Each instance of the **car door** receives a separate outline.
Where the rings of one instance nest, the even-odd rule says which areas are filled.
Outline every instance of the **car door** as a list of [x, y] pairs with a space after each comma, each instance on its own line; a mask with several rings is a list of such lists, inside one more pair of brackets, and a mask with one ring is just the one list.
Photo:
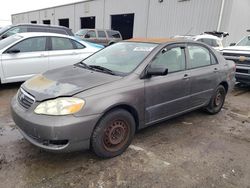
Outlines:
[[49, 60], [49, 69], [53, 69], [69, 65], [72, 65], [79, 62], [85, 58], [90, 55], [85, 46], [69, 38], [61, 37], [50, 37], [50, 41]]
[[198, 107], [203, 105], [209, 101], [212, 95], [214, 90], [219, 82], [218, 72], [220, 71], [220, 67], [214, 55], [207, 47], [193, 44], [194, 45], [188, 45], [187, 49], [188, 53], [188, 64], [187, 62], [190, 77], [191, 85], [191, 107], [193, 108]]
[[2, 63], [4, 75], [4, 78], [6, 82], [11, 82], [22, 81], [26, 80], [36, 74], [38, 74], [48, 70], [48, 52], [46, 48], [46, 37], [31, 37], [33, 38], [29, 38], [25, 39], [14, 45], [5, 51], [2, 55]]
[[167, 118], [178, 114], [187, 110], [189, 100], [190, 86], [190, 82], [188, 72], [186, 69], [185, 44], [181, 45], [175, 45], [169, 46], [161, 50], [158, 55], [154, 58], [149, 66], [154, 67], [162, 67], [168, 68], [168, 74], [165, 76], [156, 76], [145, 80], [145, 110], [146, 124], [150, 124]]

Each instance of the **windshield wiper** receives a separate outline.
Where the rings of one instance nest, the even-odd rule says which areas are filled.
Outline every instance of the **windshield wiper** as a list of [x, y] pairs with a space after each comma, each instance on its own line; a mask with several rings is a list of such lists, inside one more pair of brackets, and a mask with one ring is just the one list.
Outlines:
[[116, 73], [109, 69], [98, 65], [89, 65], [88, 67], [92, 69], [107, 73], [112, 75], [116, 75]]
[[92, 70], [92, 68], [88, 65], [85, 63], [81, 62], [77, 64], [79, 66], [83, 68], [90, 69]]

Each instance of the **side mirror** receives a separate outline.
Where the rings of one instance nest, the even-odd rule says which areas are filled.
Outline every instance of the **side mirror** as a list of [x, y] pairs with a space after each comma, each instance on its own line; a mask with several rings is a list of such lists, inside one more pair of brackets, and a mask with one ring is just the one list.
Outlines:
[[230, 46], [235, 46], [237, 44], [235, 43], [230, 43]]
[[90, 38], [90, 36], [91, 35], [87, 34], [86, 33], [85, 38]]
[[5, 34], [1, 36], [1, 39], [4, 39], [8, 37], [8, 36], [9, 35]]
[[148, 67], [146, 73], [146, 77], [157, 76], [164, 76], [168, 74], [168, 69], [163, 67]]
[[20, 50], [18, 49], [11, 49], [9, 50], [5, 53], [11, 54], [15, 54], [20, 53]]

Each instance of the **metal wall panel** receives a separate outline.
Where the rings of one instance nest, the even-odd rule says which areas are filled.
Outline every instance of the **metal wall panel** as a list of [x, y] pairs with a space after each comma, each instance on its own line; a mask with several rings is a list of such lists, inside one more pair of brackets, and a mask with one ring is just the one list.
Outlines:
[[66, 5], [68, 6], [57, 7], [54, 9], [54, 13], [55, 25], [59, 25], [59, 19], [69, 19], [69, 28], [73, 29], [74, 31], [75, 25], [75, 15], [74, 17], [75, 12], [74, 7], [76, 6], [72, 5]]
[[53, 8], [49, 8], [51, 9], [44, 9], [39, 11], [40, 13], [40, 19], [39, 23], [41, 23], [42, 25], [43, 21], [44, 20], [49, 20], [51, 21], [51, 25], [56, 25], [57, 23], [55, 20], [55, 9]]
[[135, 14], [133, 36], [136, 37], [146, 37], [147, 24], [148, 6], [149, 0], [105, 0], [105, 8], [104, 19], [105, 17], [104, 24], [105, 28], [111, 28], [111, 15], [122, 14], [134, 13]]
[[12, 23], [14, 24], [23, 23], [27, 23], [29, 19], [28, 13], [20, 13], [22, 14], [14, 15], [12, 17]]
[[226, 0], [227, 4], [225, 6], [223, 17], [222, 21], [221, 30], [229, 32], [229, 37], [225, 39], [225, 44], [228, 45], [233, 42], [237, 42], [242, 38], [245, 36], [250, 34], [245, 31], [250, 28], [250, 1], [248, 0]]
[[28, 19], [29, 17], [28, 23], [30, 23], [32, 21], [37, 21], [37, 24], [41, 23], [40, 20], [40, 11], [35, 11], [33, 12], [29, 12], [28, 15]]
[[75, 4], [75, 32], [81, 28], [80, 18], [83, 17], [88, 17], [95, 16], [96, 24], [95, 22], [96, 27], [101, 29], [104, 28], [104, 17], [103, 19], [104, 11], [104, 0], [94, 0], [96, 1], [86, 2]]
[[165, 0], [161, 3], [156, 0], [154, 1], [150, 1], [149, 17], [148, 24], [148, 32], [147, 37], [169, 37], [175, 35], [194, 34], [198, 34], [208, 30], [216, 30], [217, 28], [219, 16], [221, 5], [221, 0], [190, 0], [186, 1], [172, 0]]

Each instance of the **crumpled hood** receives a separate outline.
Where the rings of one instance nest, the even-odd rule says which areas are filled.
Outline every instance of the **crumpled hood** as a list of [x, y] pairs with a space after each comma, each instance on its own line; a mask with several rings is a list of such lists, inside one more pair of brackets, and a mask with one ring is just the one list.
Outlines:
[[49, 99], [56, 98], [60, 96], [71, 96], [83, 91], [102, 85], [108, 83], [121, 79], [121, 77], [102, 73], [94, 71], [89, 70], [75, 66], [68, 66], [61, 68], [57, 69], [48, 71], [42, 75], [38, 75], [28, 80], [21, 86], [24, 90], [30, 94], [35, 97], [36, 101], [41, 101]]

